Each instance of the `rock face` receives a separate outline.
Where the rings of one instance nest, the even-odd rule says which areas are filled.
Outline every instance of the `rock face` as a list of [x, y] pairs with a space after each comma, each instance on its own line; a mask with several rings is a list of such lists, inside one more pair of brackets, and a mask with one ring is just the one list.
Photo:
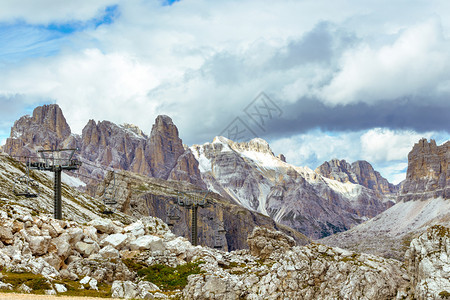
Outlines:
[[7, 140], [3, 150], [5, 152], [16, 155], [28, 155], [34, 152], [35, 145], [42, 149], [57, 149], [61, 147], [66, 139], [70, 138], [71, 132], [70, 128], [67, 123], [59, 106], [55, 105], [45, 105], [36, 108], [33, 112], [33, 116], [24, 116], [15, 122], [13, 127], [11, 129], [11, 135]]
[[202, 179], [207, 185], [209, 189], [247, 208], [261, 213], [271, 217], [276, 221], [295, 229], [313, 238], [320, 238], [337, 232], [344, 231], [383, 211], [391, 205], [389, 200], [375, 191], [358, 184], [350, 182], [341, 182], [329, 179], [316, 173], [308, 168], [297, 167], [289, 164], [274, 155], [267, 142], [259, 138], [243, 143], [237, 143], [222, 137], [216, 137], [213, 142], [202, 145], [195, 145], [190, 148], [199, 163]]
[[146, 140], [145, 136], [140, 136], [129, 130], [108, 121], [96, 122], [90, 119], [88, 123], [84, 128], [82, 132], [81, 147], [81, 156], [90, 161], [105, 166], [109, 166], [120, 169], [131, 169], [138, 173], [150, 174], [150, 167], [145, 158], [140, 154], [144, 152], [146, 145]]
[[176, 166], [178, 158], [184, 153], [184, 150], [182, 142], [178, 135], [178, 130], [170, 117], [164, 115], [156, 117], [155, 123], [152, 128], [148, 150], [148, 155], [150, 159], [149, 164], [150, 162], [153, 177], [167, 179], [172, 169]]
[[[85, 161], [88, 161], [100, 166], [132, 171], [141, 174], [158, 178], [188, 181], [201, 187], [205, 187], [198, 169], [198, 163], [190, 151], [184, 149], [176, 127], [168, 116], [157, 116], [149, 138], [136, 126], [131, 124], [117, 125], [108, 121], [97, 122], [91, 119], [83, 129], [81, 136], [73, 135], [58, 104], [37, 107], [33, 112], [33, 116], [25, 116], [16, 121], [11, 130], [11, 134], [2, 150], [11, 155], [29, 155], [36, 156], [35, 151], [41, 149], [80, 148], [78, 157]], [[82, 174], [102, 179], [104, 174], [101, 169], [86, 164], [79, 170]]]
[[450, 140], [438, 147], [434, 140], [427, 141], [427, 139], [422, 139], [416, 144], [408, 155], [408, 167], [406, 180], [403, 184], [401, 192], [399, 196], [399, 200], [409, 201], [412, 200], [421, 200], [431, 198], [443, 197], [445, 199], [450, 199], [450, 173], [448, 163], [450, 159]]
[[[359, 299], [392, 299], [396, 297], [399, 291], [404, 289], [408, 283], [403, 274], [404, 270], [400, 262], [380, 258], [372, 255], [352, 253], [338, 248], [332, 248], [317, 244], [313, 244], [303, 247], [285, 247], [289, 237], [282, 237], [282, 233], [268, 232], [257, 227], [255, 231], [263, 233], [263, 238], [273, 247], [272, 251], [258, 251], [262, 247], [256, 246], [258, 250], [251, 253], [244, 251], [235, 252], [218, 255], [204, 253], [202, 256], [206, 262], [201, 269], [206, 270], [205, 274], [191, 276], [183, 293], [184, 299]], [[260, 235], [255, 233], [249, 237], [249, 245], [262, 245]]]
[[428, 142], [423, 138], [413, 148], [408, 157], [408, 165], [407, 178], [403, 185], [402, 191], [398, 195], [398, 200], [396, 204], [382, 213], [364, 223], [353, 228], [346, 232], [321, 240], [321, 242], [331, 245], [395, 258], [402, 259], [410, 240], [425, 231], [430, 226], [438, 224], [450, 227], [450, 199], [447, 194], [448, 188], [448, 160], [450, 153], [449, 149], [450, 141], [437, 147], [434, 141]]
[[[173, 233], [190, 239], [191, 226], [192, 222], [191, 211], [177, 205], [177, 191], [186, 191], [190, 196], [189, 191], [195, 191], [199, 188], [186, 182], [168, 181], [160, 179], [147, 177], [126, 172], [116, 177], [116, 192], [118, 204], [117, 209], [127, 214], [138, 218], [146, 214], [159, 217], [170, 225]], [[246, 238], [257, 225], [282, 231], [293, 237], [300, 246], [310, 242], [307, 237], [292, 229], [276, 222], [271, 218], [247, 209], [228, 200], [215, 193], [211, 192], [207, 194], [207, 199], [211, 204], [203, 208], [198, 208], [198, 244], [230, 251], [244, 248], [248, 248]], [[105, 183], [108, 188], [113, 184], [111, 174], [105, 177]], [[101, 185], [97, 188], [100, 193], [105, 190], [105, 186]]]
[[439, 225], [435, 225], [427, 230], [428, 231], [412, 241], [408, 250], [405, 256], [406, 265], [411, 282], [410, 297], [416, 299], [444, 299], [450, 297], [450, 229]]
[[339, 181], [343, 183], [349, 182], [361, 185], [382, 194], [389, 194], [398, 192], [398, 187], [390, 183], [376, 171], [373, 168], [371, 164], [366, 161], [357, 161], [352, 163], [351, 165], [344, 160], [333, 159], [333, 160], [324, 163], [315, 170], [315, 171], [325, 177]]

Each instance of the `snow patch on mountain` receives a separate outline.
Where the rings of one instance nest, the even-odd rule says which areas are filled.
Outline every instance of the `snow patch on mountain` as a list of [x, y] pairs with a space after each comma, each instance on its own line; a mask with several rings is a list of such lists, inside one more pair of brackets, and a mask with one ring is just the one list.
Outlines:
[[361, 193], [363, 188], [361, 185], [355, 184], [349, 182], [343, 183], [338, 181], [323, 177], [323, 179], [331, 189], [349, 199], [350, 200], [357, 200], [358, 197]]

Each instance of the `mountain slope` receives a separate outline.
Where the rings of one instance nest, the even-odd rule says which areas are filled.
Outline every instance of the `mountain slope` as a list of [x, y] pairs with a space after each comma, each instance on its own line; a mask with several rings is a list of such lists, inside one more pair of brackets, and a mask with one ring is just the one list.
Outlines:
[[258, 138], [246, 143], [237, 143], [222, 137], [216, 137], [212, 143], [191, 146], [191, 150], [198, 161], [203, 181], [207, 184], [208, 188], [248, 208], [269, 216], [276, 220], [312, 237], [319, 238], [338, 232], [344, 231], [381, 212], [387, 208], [386, 199], [382, 198], [374, 191], [360, 185], [349, 182], [344, 183], [326, 178], [307, 168], [297, 167], [289, 164], [274, 155], [266, 141]]
[[[450, 197], [448, 193], [450, 183], [448, 179], [448, 158], [450, 154], [450, 141], [438, 147], [432, 139], [429, 143], [425, 138], [416, 143], [408, 156], [408, 165], [407, 178], [399, 195], [400, 201], [392, 207], [372, 219], [345, 232], [322, 239], [321, 242], [331, 245], [347, 248], [357, 251], [377, 254], [389, 257], [402, 258], [410, 240], [431, 226], [436, 224], [450, 226]], [[434, 167], [430, 167], [431, 160]]]

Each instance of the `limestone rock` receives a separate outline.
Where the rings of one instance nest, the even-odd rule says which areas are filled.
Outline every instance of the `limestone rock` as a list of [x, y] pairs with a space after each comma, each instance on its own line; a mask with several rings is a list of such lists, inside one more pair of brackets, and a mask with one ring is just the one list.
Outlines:
[[171, 118], [164, 115], [159, 115], [156, 119], [151, 131], [147, 155], [150, 159], [151, 172], [154, 177], [166, 179], [169, 177], [170, 172], [175, 166], [178, 159], [185, 151], [183, 146], [182, 141], [179, 137], [177, 128], [173, 123]]
[[51, 238], [48, 236], [30, 236], [29, 239], [29, 245], [31, 252], [35, 255], [43, 255], [47, 252], [48, 248]]
[[62, 293], [67, 292], [67, 289], [65, 285], [64, 284], [60, 284], [56, 283], [57, 284], [54, 284], [55, 289], [57, 292], [58, 293]]
[[80, 241], [75, 244], [75, 248], [79, 253], [85, 257], [89, 257], [92, 254], [97, 253], [100, 249], [99, 245], [96, 242], [92, 243], [88, 243]]
[[12, 155], [27, 155], [31, 153], [35, 146], [39, 146], [45, 149], [55, 149], [59, 148], [66, 138], [70, 137], [71, 131], [67, 123], [59, 106], [57, 104], [40, 106], [33, 110], [33, 116], [25, 116], [16, 121], [11, 129], [11, 133], [10, 138], [8, 138], [4, 147], [5, 152]]
[[18, 290], [23, 293], [28, 293], [32, 292], [32, 288], [31, 288], [24, 283], [22, 284], [18, 287]]
[[[184, 299], [343, 299], [392, 299], [396, 297], [399, 291], [405, 291], [408, 283], [400, 262], [381, 258], [371, 255], [353, 253], [339, 249], [317, 244], [312, 244], [304, 247], [279, 247], [277, 251], [272, 251], [263, 262], [259, 256], [255, 257], [244, 250], [228, 253], [215, 253], [209, 249], [198, 255], [206, 262], [201, 266], [205, 273], [190, 276], [188, 284], [183, 291]], [[272, 244], [287, 243], [286, 238], [276, 233], [269, 234], [264, 233], [267, 242]], [[256, 233], [261, 230], [257, 228]], [[270, 241], [271, 237], [275, 240]]]
[[[154, 299], [153, 292], [161, 290], [157, 286], [149, 282], [142, 281], [137, 284], [129, 281], [122, 281], [116, 280], [118, 281], [114, 281], [111, 290], [113, 298], [119, 298], [132, 299], [130, 298], [139, 299]], [[162, 297], [162, 299], [167, 299], [167, 296], [160, 294]]]
[[199, 169], [199, 164], [195, 157], [192, 153], [190, 149], [187, 149], [182, 155], [178, 157], [176, 164], [169, 174], [168, 179], [180, 181], [184, 181], [189, 182], [203, 189], [206, 189], [206, 185], [203, 181]]
[[99, 231], [97, 232], [110, 234], [115, 232], [115, 227], [112, 221], [108, 219], [104, 219], [98, 218], [99, 219], [95, 219], [89, 222], [88, 225], [92, 226], [98, 230]]
[[144, 235], [146, 236], [142, 236], [131, 242], [130, 242], [129, 246], [132, 251], [135, 250], [145, 250], [160, 251], [164, 250], [163, 242], [161, 238], [157, 237], [158, 236]]
[[126, 234], [122, 234], [118, 233], [116, 234], [112, 234], [105, 238], [101, 243], [103, 245], [110, 245], [116, 249], [120, 250], [127, 242], [128, 241], [128, 237]]
[[331, 161], [322, 163], [323, 164], [316, 168], [315, 172], [325, 177], [345, 183], [348, 182], [362, 185], [381, 194], [388, 194], [395, 193], [399, 190], [396, 186], [390, 183], [378, 172], [374, 170], [371, 164], [366, 161], [356, 161], [350, 164], [344, 160], [332, 159]]
[[427, 141], [427, 139], [421, 139], [413, 148], [408, 155], [408, 167], [406, 179], [402, 185], [402, 189], [399, 196], [399, 200], [409, 201], [412, 200], [424, 200], [430, 198], [435, 198], [442, 197], [445, 199], [450, 199], [450, 184], [448, 166], [450, 159], [450, 140], [438, 147], [434, 140]]
[[268, 258], [274, 251], [285, 250], [289, 249], [295, 245], [294, 239], [279, 231], [274, 231], [259, 227], [255, 227], [252, 233], [248, 238], [248, 243], [251, 254], [255, 256], [260, 257], [264, 259]]
[[113, 258], [113, 259], [121, 257], [120, 256], [119, 251], [112, 246], [111, 245], [107, 245], [99, 251], [99, 254], [104, 258]]
[[450, 229], [446, 227], [435, 225], [417, 238], [412, 241], [409, 248], [406, 253], [405, 257], [408, 274], [411, 280], [411, 287], [410, 296], [416, 299], [439, 299], [440, 292], [450, 292]]

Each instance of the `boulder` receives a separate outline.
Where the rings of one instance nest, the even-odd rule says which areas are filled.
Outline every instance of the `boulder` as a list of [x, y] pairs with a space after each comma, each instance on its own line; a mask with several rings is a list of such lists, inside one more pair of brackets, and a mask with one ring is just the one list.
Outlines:
[[89, 243], [81, 242], [82, 241], [75, 243], [75, 248], [79, 253], [85, 257], [89, 257], [92, 254], [96, 253], [100, 250], [100, 246], [96, 243]]
[[4, 224], [0, 224], [0, 241], [7, 245], [9, 245], [13, 243], [13, 237], [12, 228], [9, 228], [5, 226], [2, 225]]
[[55, 238], [50, 241], [50, 245], [53, 246], [57, 254], [64, 260], [70, 255], [72, 248], [71, 244], [69, 243], [71, 238], [69, 234], [68, 233], [64, 233], [62, 234], [56, 238]]
[[29, 247], [33, 255], [43, 255], [47, 253], [48, 248], [51, 238], [50, 236], [29, 236]]
[[110, 245], [115, 248], [119, 250], [127, 243], [128, 237], [126, 234], [122, 234], [118, 233], [116, 234], [112, 234], [102, 240], [101, 244], [107, 246], [105, 245]]
[[137, 238], [145, 234], [145, 230], [144, 225], [140, 220], [138, 221], [133, 223], [129, 225], [124, 228], [124, 232], [129, 233], [136, 238]]
[[111, 245], [107, 245], [99, 251], [99, 253], [103, 258], [110, 259], [110, 258], [115, 259], [120, 257], [120, 255], [119, 251], [112, 246]]
[[92, 226], [98, 230], [99, 231], [97, 232], [110, 234], [115, 232], [115, 226], [112, 221], [108, 219], [104, 219], [98, 218], [99, 219], [95, 219], [89, 222], [88, 225]]
[[142, 236], [131, 242], [130, 242], [129, 246], [131, 250], [144, 250], [159, 251], [163, 251], [164, 247], [162, 239], [156, 236], [148, 235], [144, 235], [146, 236]]
[[273, 231], [265, 228], [259, 227], [255, 227], [252, 233], [248, 238], [247, 241], [252, 255], [260, 257], [264, 259], [268, 258], [274, 251], [287, 250], [295, 245], [294, 239], [279, 231]]
[[60, 284], [56, 283], [55, 285], [54, 283], [54, 287], [57, 292], [58, 293], [62, 293], [67, 292], [67, 289], [65, 285], [64, 284]]
[[446, 291], [450, 294], [450, 228], [438, 225], [436, 225], [426, 230], [428, 231], [411, 241], [410, 246], [405, 255], [406, 265], [411, 282], [411, 295], [417, 299], [439, 299], [439, 294]]

